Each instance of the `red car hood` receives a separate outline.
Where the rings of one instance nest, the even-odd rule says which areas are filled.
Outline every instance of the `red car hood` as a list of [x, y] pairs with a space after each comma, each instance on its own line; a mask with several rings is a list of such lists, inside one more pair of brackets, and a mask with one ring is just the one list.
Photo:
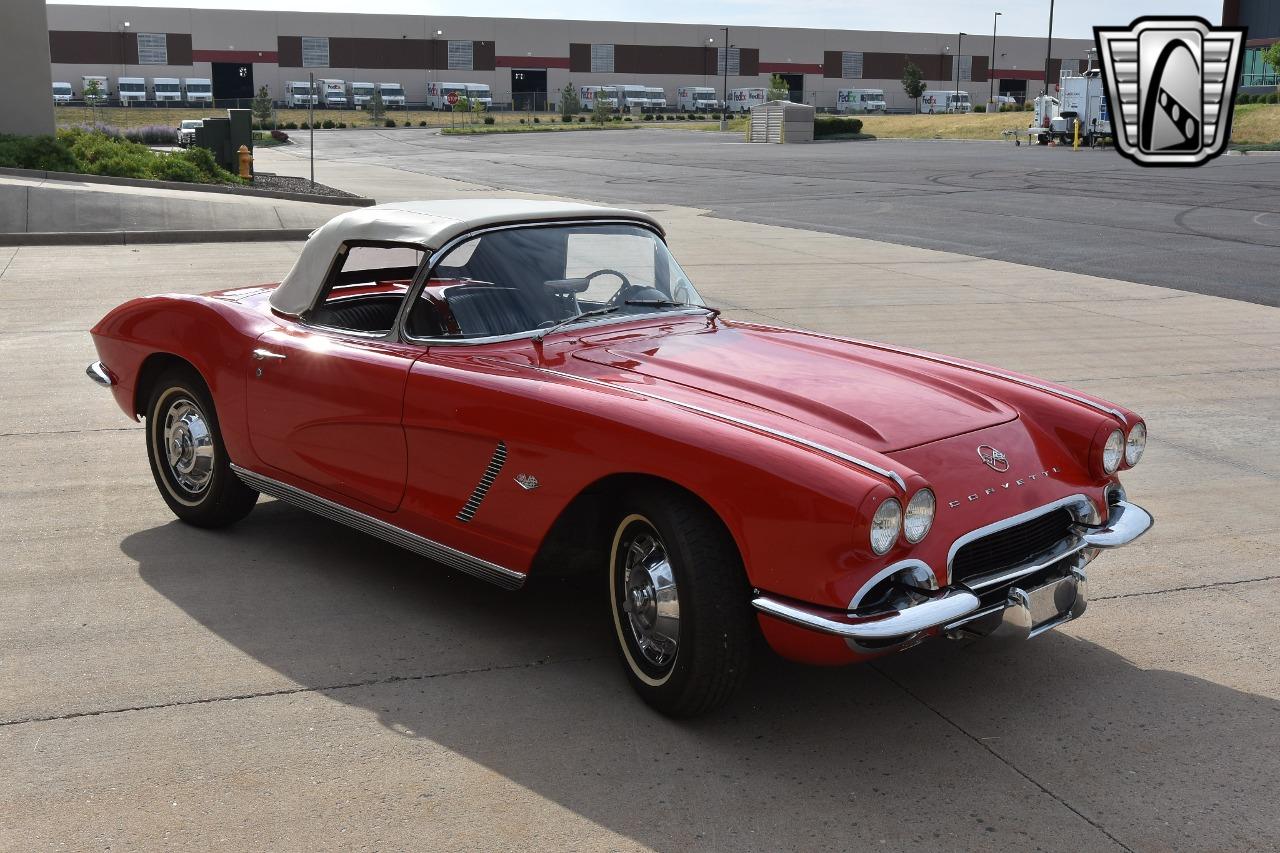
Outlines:
[[[975, 392], [931, 372], [929, 363], [914, 357], [872, 349], [854, 343], [828, 340], [798, 332], [720, 324], [713, 330], [691, 333], [600, 335], [582, 341], [594, 345], [574, 353], [578, 359], [628, 373], [639, 374], [702, 396], [701, 404], [750, 419], [751, 415], [733, 404], [770, 412], [807, 427], [846, 438], [878, 453], [888, 453], [993, 426], [1016, 418], [1016, 411], [1003, 402]], [[799, 425], [790, 431], [800, 434], [812, 432]], [[686, 392], [679, 397], [694, 401]]]

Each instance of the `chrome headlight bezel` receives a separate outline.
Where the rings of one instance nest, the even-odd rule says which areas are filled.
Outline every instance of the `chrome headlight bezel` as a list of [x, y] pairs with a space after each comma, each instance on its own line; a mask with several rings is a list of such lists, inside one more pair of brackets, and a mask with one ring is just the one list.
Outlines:
[[904, 512], [903, 525], [903, 535], [910, 544], [916, 544], [923, 540], [929, 533], [936, 513], [936, 497], [930, 488], [923, 488], [916, 492], [908, 503]]
[[1125, 454], [1125, 444], [1126, 440], [1123, 431], [1116, 429], [1109, 434], [1102, 451], [1102, 464], [1104, 473], [1108, 475], [1114, 474], [1119, 468]]
[[895, 498], [888, 498], [878, 507], [872, 518], [869, 531], [869, 543], [872, 550], [876, 555], [881, 556], [889, 552], [897, 541], [902, 529], [903, 511], [901, 503]]
[[1130, 430], [1125, 442], [1125, 462], [1128, 467], [1133, 467], [1141, 460], [1147, 443], [1147, 429], [1144, 422], [1139, 421]]

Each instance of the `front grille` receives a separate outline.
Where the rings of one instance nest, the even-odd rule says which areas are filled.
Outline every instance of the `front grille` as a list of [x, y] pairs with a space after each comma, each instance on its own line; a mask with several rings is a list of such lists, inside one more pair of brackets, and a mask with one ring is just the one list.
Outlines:
[[951, 567], [952, 583], [958, 583], [972, 577], [1011, 568], [1025, 563], [1035, 556], [1047, 550], [1068, 536], [1074, 517], [1067, 508], [1062, 507], [1027, 521], [973, 541], [961, 547], [954, 556]]

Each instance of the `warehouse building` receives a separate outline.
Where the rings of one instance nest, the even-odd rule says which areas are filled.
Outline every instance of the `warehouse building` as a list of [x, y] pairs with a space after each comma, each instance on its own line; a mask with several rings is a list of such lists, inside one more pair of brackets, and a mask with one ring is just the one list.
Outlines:
[[1227, 26], [1243, 26], [1248, 28], [1246, 46], [1241, 65], [1241, 90], [1253, 93], [1273, 92], [1280, 84], [1280, 72], [1263, 61], [1261, 52], [1280, 39], [1280, 4], [1272, 0], [1224, 0], [1223, 15], [1223, 24]]
[[[316, 78], [402, 83], [410, 102], [423, 102], [429, 82], [481, 83], [490, 86], [495, 105], [537, 110], [554, 105], [563, 86], [634, 84], [662, 88], [672, 105], [679, 86], [708, 86], [717, 90], [768, 85], [773, 73], [784, 76], [795, 100], [834, 110], [839, 89], [883, 88], [891, 110], [911, 108], [900, 81], [907, 61], [915, 63], [932, 89], [966, 89], [974, 104], [986, 103], [990, 94], [1034, 97], [1044, 88], [1046, 39], [986, 35], [744, 27], [686, 24], [191, 9], [51, 5], [47, 8], [53, 80], [69, 82], [78, 90], [82, 76], [211, 79], [217, 100], [250, 98], [265, 84], [276, 99], [283, 98], [286, 82]], [[1056, 81], [1061, 68], [1082, 69], [1091, 39], [1054, 39], [1048, 79]]]

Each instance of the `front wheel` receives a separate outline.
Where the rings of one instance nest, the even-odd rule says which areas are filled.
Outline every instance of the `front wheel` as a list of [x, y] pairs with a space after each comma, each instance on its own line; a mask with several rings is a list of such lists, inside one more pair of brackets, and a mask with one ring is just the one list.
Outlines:
[[233, 472], [220, 433], [212, 398], [205, 384], [192, 369], [172, 369], [163, 374], [154, 385], [146, 411], [146, 430], [148, 455], [154, 479], [164, 500], [179, 519], [196, 526], [211, 528], [227, 526], [247, 515], [256, 503], [258, 493], [243, 483]]
[[609, 595], [618, 648], [630, 682], [646, 703], [671, 717], [693, 717], [726, 703], [745, 678], [751, 652], [754, 626], [748, 601], [749, 591], [736, 546], [718, 519], [704, 506], [688, 495], [657, 491], [637, 496], [616, 520], [609, 555]]

